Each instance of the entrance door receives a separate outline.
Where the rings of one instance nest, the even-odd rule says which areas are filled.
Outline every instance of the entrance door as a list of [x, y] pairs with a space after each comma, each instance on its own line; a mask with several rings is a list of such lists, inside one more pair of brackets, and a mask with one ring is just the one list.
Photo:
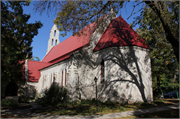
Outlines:
[[17, 84], [14, 82], [10, 82], [6, 87], [5, 96], [17, 96], [17, 92], [18, 88]]

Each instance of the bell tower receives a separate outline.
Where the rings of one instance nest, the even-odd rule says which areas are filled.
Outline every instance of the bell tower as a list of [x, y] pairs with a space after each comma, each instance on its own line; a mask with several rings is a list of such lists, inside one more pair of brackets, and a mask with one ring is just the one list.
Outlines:
[[50, 32], [50, 36], [48, 42], [48, 47], [46, 53], [47, 55], [49, 51], [55, 46], [60, 43], [59, 40], [59, 31], [56, 25], [54, 24]]

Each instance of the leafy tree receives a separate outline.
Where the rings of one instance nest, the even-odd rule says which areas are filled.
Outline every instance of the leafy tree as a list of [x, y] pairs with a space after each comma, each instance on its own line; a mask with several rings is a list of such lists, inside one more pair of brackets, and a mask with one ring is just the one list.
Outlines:
[[[155, 15], [157, 16], [160, 22], [160, 26], [161, 24], [164, 31], [164, 38], [165, 36], [167, 40], [172, 46], [172, 48], [177, 59], [177, 60], [179, 64], [179, 14], [179, 2], [177, 1], [145, 1], [145, 2], [151, 9], [153, 13], [157, 13]], [[155, 23], [152, 23], [152, 25], [155, 25]]]
[[[146, 41], [151, 48], [152, 50], [150, 54], [151, 58], [153, 79], [153, 83], [156, 82], [153, 86], [154, 91], [160, 95], [161, 94], [161, 90], [166, 90], [164, 91], [170, 90], [169, 86], [167, 82], [172, 80], [168, 80], [171, 79], [172, 79], [177, 72], [179, 72], [178, 66], [179, 67], [178, 63], [174, 54], [174, 51], [171, 44], [168, 42], [167, 37], [164, 36], [165, 32], [161, 23], [160, 19], [158, 19], [157, 14], [154, 13], [151, 8], [146, 8], [141, 14], [141, 15], [136, 18], [137, 20], [136, 24], [139, 23], [140, 27], [137, 29], [136, 30]], [[174, 25], [174, 31], [178, 31], [176, 24], [175, 22]], [[174, 15], [173, 13], [172, 16]]]
[[[39, 1], [34, 4], [35, 6], [35, 10], [41, 12], [39, 13], [43, 13], [43, 11], [47, 10], [47, 13], [54, 11], [58, 11], [57, 17], [54, 21], [58, 26], [62, 36], [65, 36], [69, 31], [73, 31], [73, 33], [76, 33], [85, 26], [87, 26], [89, 23], [94, 21], [110, 11], [111, 7], [113, 8], [115, 13], [119, 13], [121, 8], [126, 5], [127, 1], [74, 1]], [[172, 45], [173, 53], [175, 54], [178, 64], [179, 62], [179, 2], [177, 1], [135, 1], [134, 4], [134, 8], [138, 6], [138, 8], [141, 3], [142, 7], [136, 12], [135, 13], [133, 8], [133, 10], [130, 16], [134, 15], [136, 13], [141, 11], [142, 12], [147, 8], [151, 9], [151, 12], [148, 14], [152, 14], [156, 16], [159, 21], [158, 22], [158, 23], [152, 21], [151, 19], [151, 26], [156, 27], [157, 27], [161, 26], [162, 30], [163, 30], [164, 34], [160, 34], [167, 38], [166, 42], [171, 44]], [[138, 23], [143, 20], [138, 19]], [[144, 16], [140, 16], [140, 17], [144, 19]], [[145, 21], [142, 22], [146, 22], [146, 19]], [[149, 26], [146, 27], [149, 28]]]
[[159, 77], [161, 84], [160, 82], [161, 92], [159, 95], [159, 91], [157, 85], [157, 81], [156, 77], [153, 77], [152, 80], [153, 93], [154, 97], [158, 96], [158, 98], [160, 98], [160, 94], [167, 94], [169, 92], [174, 92], [178, 91], [179, 87], [179, 79], [177, 74], [176, 80], [174, 77], [169, 78], [171, 77], [167, 76], [169, 74], [163, 74], [159, 76]]
[[38, 34], [38, 29], [42, 27], [42, 26], [41, 22], [31, 23], [27, 23], [30, 17], [30, 15], [23, 14], [23, 10], [22, 6], [27, 6], [31, 3], [28, 2], [14, 1], [1, 1], [1, 51], [1, 67], [2, 65], [1, 76], [2, 80], [12, 80], [16, 81], [22, 78], [22, 71], [24, 62], [23, 61], [27, 58], [31, 58], [32, 56], [32, 49], [31, 44], [33, 40], [32, 39], [34, 36]]

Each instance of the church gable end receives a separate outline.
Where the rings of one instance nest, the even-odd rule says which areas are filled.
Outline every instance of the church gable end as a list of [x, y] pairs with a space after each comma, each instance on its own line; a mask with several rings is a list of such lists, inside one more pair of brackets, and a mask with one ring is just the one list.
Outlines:
[[[112, 11], [104, 16], [104, 22], [106, 22], [106, 26], [102, 27], [104, 28], [101, 33], [97, 31], [98, 29], [93, 30], [93, 32], [88, 32], [94, 27], [95, 23], [90, 24], [80, 31], [86, 34], [86, 35], [81, 34], [80, 36], [76, 35], [75, 36], [71, 36], [59, 44], [59, 32], [56, 25], [53, 26], [50, 33], [50, 37], [48, 41], [48, 47], [46, 55], [41, 62], [32, 61], [28, 61], [28, 66], [29, 76], [28, 85], [34, 85], [38, 93], [40, 93], [46, 88], [55, 83], [58, 83], [59, 85], [68, 89], [70, 97], [74, 100], [79, 99], [90, 99], [95, 98], [95, 85], [94, 78], [97, 77], [98, 99], [104, 101], [108, 100], [115, 101], [124, 102], [122, 101], [134, 102], [153, 101], [152, 92], [151, 65], [149, 50], [150, 49], [147, 44], [145, 44], [142, 38], [137, 39], [138, 35], [128, 24], [124, 19], [120, 16], [116, 18], [112, 18]], [[38, 82], [35, 84], [31, 83], [33, 82]]]

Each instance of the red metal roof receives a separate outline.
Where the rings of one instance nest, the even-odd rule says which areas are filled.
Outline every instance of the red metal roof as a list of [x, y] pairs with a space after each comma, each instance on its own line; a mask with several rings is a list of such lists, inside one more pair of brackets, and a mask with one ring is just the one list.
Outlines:
[[[87, 34], [85, 35], [77, 36], [77, 35], [69, 37], [69, 38], [60, 43], [56, 46], [54, 46], [44, 58], [41, 62], [35, 61], [28, 61], [28, 65], [29, 79], [28, 81], [37, 82], [39, 82], [38, 81], [40, 77], [40, 72], [39, 70], [49, 66], [53, 64], [61, 61], [70, 57], [70, 53], [71, 53], [84, 47], [89, 45], [90, 39], [95, 30], [94, 28], [92, 32], [89, 32], [91, 27], [95, 25], [95, 23], [91, 23], [91, 24], [87, 26], [82, 30], [81, 29], [80, 34], [83, 30], [83, 34]], [[139, 36], [128, 24], [120, 15], [118, 18], [112, 20], [110, 24], [98, 42], [96, 46], [93, 51], [97, 51], [102, 49], [104, 48], [118, 46], [137, 46], [145, 48], [150, 49], [147, 44], [145, 44], [143, 39], [141, 38], [140, 37], [137, 41], [137, 37]]]
[[105, 31], [104, 33], [98, 42], [96, 46], [93, 51], [97, 51], [101, 49], [107, 48], [107, 47], [124, 46], [137, 46], [145, 48], [150, 49], [148, 45], [144, 43], [144, 41], [143, 39], [139, 37], [137, 41], [137, 37], [139, 36], [128, 24], [121, 16], [120, 16], [115, 19], [113, 19], [108, 27]]
[[[65, 59], [62, 57], [66, 56], [64, 57], [68, 58], [70, 53], [81, 48], [86, 45], [89, 44], [90, 39], [94, 31], [91, 32], [90, 29], [94, 24], [95, 23], [91, 23], [91, 24], [87, 26], [83, 29], [80, 31], [79, 32], [80, 34], [83, 30], [83, 33], [84, 35], [77, 36], [79, 35], [72, 36], [68, 38], [62, 42], [58, 44], [59, 45], [53, 47], [50, 51], [44, 58], [42, 61], [43, 62], [48, 62], [55, 63], [57, 58], [58, 59], [60, 59], [58, 58]], [[57, 60], [60, 61], [61, 61], [61, 60]], [[67, 55], [68, 53], [68, 57]]]
[[41, 62], [35, 61], [28, 61], [28, 74], [29, 78], [28, 81], [34, 82], [38, 82], [38, 81], [40, 77], [40, 72], [39, 70], [49, 66], [53, 64], [63, 60], [69, 58], [71, 52], [81, 49], [84, 46], [88, 45], [91, 37], [94, 31], [94, 29], [91, 33], [90, 28], [94, 25], [93, 23], [87, 26], [82, 30], [81, 29], [80, 34], [83, 30], [83, 33], [84, 35], [77, 36], [77, 35], [69, 37], [69, 38], [64, 41], [60, 43], [56, 46], [54, 46], [51, 50], [44, 58]]
[[28, 61], [28, 74], [29, 78], [28, 76], [28, 81], [33, 82], [38, 82], [38, 81], [40, 77], [40, 71], [38, 71], [42, 68], [52, 64], [52, 63], [43, 62], [33, 61]]

